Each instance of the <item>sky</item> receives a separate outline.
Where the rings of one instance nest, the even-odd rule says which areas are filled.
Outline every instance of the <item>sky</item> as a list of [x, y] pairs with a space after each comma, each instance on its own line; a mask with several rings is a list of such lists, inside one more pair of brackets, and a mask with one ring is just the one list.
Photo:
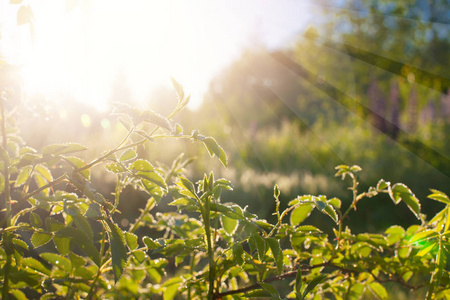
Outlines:
[[[192, 1], [172, 0], [159, 1], [133, 0], [126, 1], [110, 0], [69, 0], [15, 1], [21, 4], [9, 4], [10, 0], [0, 0], [0, 52], [9, 62], [21, 65], [26, 86], [31, 93], [42, 93], [52, 97], [62, 93], [100, 109], [105, 109], [114, 83], [120, 78], [124, 79], [131, 92], [131, 100], [144, 103], [149, 100], [152, 90], [159, 86], [170, 86], [170, 77], [174, 78], [183, 85], [187, 94], [191, 94], [191, 109], [199, 105], [212, 77], [238, 57], [243, 49], [256, 46], [263, 46], [271, 49], [285, 46], [294, 41], [297, 34], [306, 28], [314, 17], [313, 9], [308, 0], [248, 0], [244, 1], [228, 0], [196, 0]], [[17, 25], [17, 9], [28, 4], [34, 13], [35, 38], [32, 42], [29, 24]]]

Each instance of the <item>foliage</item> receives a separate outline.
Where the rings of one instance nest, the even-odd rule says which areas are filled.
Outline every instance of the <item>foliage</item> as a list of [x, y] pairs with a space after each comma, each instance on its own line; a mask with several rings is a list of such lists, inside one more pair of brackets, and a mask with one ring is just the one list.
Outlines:
[[[1, 165], [0, 188], [4, 207], [2, 218], [0, 261], [3, 299], [56, 298], [173, 299], [178, 296], [190, 299], [243, 299], [255, 297], [267, 297], [273, 299], [319, 299], [333, 297], [337, 299], [357, 299], [366, 294], [372, 294], [377, 298], [388, 299], [386, 285], [392, 283], [427, 294], [427, 299], [450, 298], [450, 282], [447, 260], [449, 250], [450, 200], [444, 193], [433, 189], [429, 198], [443, 204], [443, 209], [429, 220], [422, 214], [419, 200], [406, 185], [381, 180], [373, 187], [361, 192], [356, 174], [362, 169], [357, 166], [338, 165], [336, 176], [351, 179], [352, 202], [348, 206], [340, 200], [322, 195], [302, 195], [290, 201], [284, 210], [281, 206], [279, 186], [274, 186], [275, 222], [268, 222], [235, 203], [221, 201], [221, 192], [232, 189], [231, 183], [224, 178], [217, 179], [211, 172], [195, 183], [185, 176], [185, 167], [191, 162], [180, 154], [170, 166], [158, 165], [139, 156], [139, 147], [169, 138], [190, 140], [204, 145], [211, 156], [216, 156], [225, 167], [228, 163], [226, 154], [214, 138], [205, 136], [194, 130], [191, 134], [185, 134], [181, 125], [173, 123], [173, 117], [189, 103], [180, 84], [173, 80], [178, 96], [178, 105], [168, 117], [119, 104], [114, 111], [128, 132], [119, 144], [90, 162], [85, 161], [76, 155], [88, 148], [77, 143], [51, 144], [38, 151], [26, 145], [13, 125], [19, 117], [18, 110], [7, 109], [10, 100], [6, 93], [2, 93], [1, 112], [2, 144], [0, 148]], [[361, 200], [375, 197], [386, 193], [396, 205], [403, 201], [420, 223], [404, 228], [397, 225], [389, 227], [382, 233], [354, 233], [346, 224], [349, 215], [359, 204]], [[120, 197], [126, 186], [146, 193], [148, 200], [133, 224], [120, 226], [118, 204], [129, 199]], [[93, 188], [92, 174], [100, 166], [116, 176], [116, 188], [112, 195], [103, 194]], [[312, 211], [317, 211], [333, 223], [332, 234], [325, 233], [330, 228], [320, 228], [304, 223]], [[157, 210], [167, 198], [175, 210], [162, 212]]]

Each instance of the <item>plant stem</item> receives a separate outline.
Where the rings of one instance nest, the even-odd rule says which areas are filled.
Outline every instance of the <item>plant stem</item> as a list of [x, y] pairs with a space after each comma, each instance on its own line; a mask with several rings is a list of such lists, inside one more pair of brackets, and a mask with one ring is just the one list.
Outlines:
[[[11, 206], [10, 183], [9, 164], [9, 160], [4, 160], [4, 176], [5, 180], [4, 195], [5, 199], [6, 221], [6, 227], [11, 227]], [[12, 254], [8, 250], [6, 262], [4, 268], [4, 278], [2, 294], [2, 299], [8, 299], [9, 289], [9, 283], [10, 271], [12, 260]], [[1, 111], [1, 119], [2, 138], [3, 148], [6, 153], [7, 150], [7, 141], [6, 122], [4, 104], [5, 100], [2, 96], [0, 107]], [[3, 243], [10, 243], [10, 238], [9, 240], [10, 233], [6, 232], [3, 236]]]
[[214, 291], [215, 271], [215, 267], [214, 254], [211, 237], [210, 216], [210, 206], [211, 196], [205, 198], [205, 202], [203, 206], [200, 207], [203, 220], [205, 228], [205, 232], [207, 240], [208, 253], [209, 267], [209, 284], [208, 295], [207, 299], [210, 300], [214, 299]]

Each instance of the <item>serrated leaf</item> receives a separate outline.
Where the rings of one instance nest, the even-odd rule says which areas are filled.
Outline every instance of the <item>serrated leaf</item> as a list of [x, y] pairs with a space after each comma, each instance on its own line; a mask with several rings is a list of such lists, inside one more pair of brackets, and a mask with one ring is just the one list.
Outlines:
[[390, 186], [390, 182], [387, 182], [382, 179], [377, 183], [377, 188], [376, 186], [377, 191], [380, 191], [385, 190]]
[[42, 227], [43, 223], [41, 218], [40, 215], [37, 214], [33, 212], [32, 211], [29, 215], [30, 226], [31, 224], [34, 227]]
[[369, 285], [369, 287], [379, 299], [386, 299], [388, 298], [388, 294], [384, 286], [377, 282], [371, 282]]
[[264, 259], [264, 258], [266, 251], [266, 247], [264, 239], [260, 236], [256, 234], [252, 236], [252, 238], [254, 241], [255, 242], [259, 258], [262, 262]]
[[195, 189], [193, 183], [183, 176], [179, 176], [177, 181], [176, 184], [181, 188], [180, 193], [181, 193], [186, 196], [196, 199], [197, 199], [197, 194], [196, 196]]
[[73, 268], [77, 268], [86, 264], [86, 259], [80, 256], [75, 254], [72, 252], [71, 251], [68, 255], [73, 267]]
[[265, 240], [268, 246], [265, 247], [271, 249], [272, 253], [278, 269], [279, 273], [281, 273], [283, 266], [283, 254], [278, 241], [274, 238], [266, 238]]
[[141, 264], [145, 261], [146, 257], [146, 256], [145, 252], [140, 250], [135, 250], [137, 251], [133, 251], [132, 254], [139, 264]]
[[338, 223], [338, 216], [336, 212], [332, 206], [327, 204], [323, 211], [321, 212], [323, 212], [329, 216], [337, 223]]
[[152, 164], [148, 161], [143, 159], [139, 159], [135, 161], [129, 166], [129, 170], [139, 171], [150, 172], [155, 171], [155, 169]]
[[22, 186], [27, 180], [30, 176], [33, 168], [31, 167], [33, 166], [24, 166], [26, 167], [22, 168], [16, 178], [15, 182], [15, 186], [18, 187]]
[[439, 235], [439, 233], [434, 230], [430, 229], [429, 230], [425, 230], [415, 234], [410, 238], [409, 243], [415, 243], [420, 242], [438, 237]]
[[45, 223], [47, 231], [51, 232], [55, 232], [60, 230], [64, 228], [65, 228], [65, 224], [62, 223], [50, 217], [48, 217], [45, 219]]
[[34, 258], [30, 257], [25, 257], [27, 258], [23, 258], [22, 262], [22, 266], [27, 267], [40, 273], [49, 276], [51, 275], [51, 270], [47, 269], [42, 263]]
[[[87, 165], [86, 164], [82, 159], [81, 159], [77, 157], [71, 156], [63, 158], [76, 169], [80, 169]], [[85, 178], [88, 180], [90, 180], [90, 169], [86, 169], [80, 172], [80, 174]]]
[[292, 226], [296, 226], [302, 223], [311, 213], [313, 209], [314, 208], [312, 204], [301, 204], [293, 210], [290, 215], [290, 222]]
[[155, 184], [164, 189], [167, 189], [167, 185], [165, 180], [158, 172], [154, 171], [149, 172], [147, 171], [140, 171], [136, 173], [136, 175]]
[[149, 110], [141, 113], [141, 120], [152, 124], [168, 130], [171, 132], [173, 131], [172, 125], [169, 120], [165, 117], [159, 114]]
[[71, 250], [71, 238], [59, 235], [55, 235], [53, 238], [53, 243], [54, 243], [56, 248], [61, 255], [68, 255]]
[[420, 218], [420, 203], [418, 199], [416, 197], [406, 185], [400, 183], [396, 183], [392, 188], [389, 194], [394, 203], [397, 204], [401, 201], [403, 201], [415, 215], [419, 220]]
[[137, 157], [137, 154], [135, 150], [133, 149], [129, 149], [126, 151], [120, 156], [119, 161], [127, 161], [133, 159]]
[[127, 170], [120, 164], [116, 162], [111, 162], [113, 163], [106, 164], [105, 167], [108, 171], [115, 173], [117, 173], [126, 172]]
[[161, 244], [160, 244], [152, 239], [146, 236], [142, 238], [144, 243], [148, 248], [149, 249], [153, 250], [157, 249], [161, 247]]
[[106, 219], [109, 229], [108, 234], [109, 238], [110, 248], [115, 284], [119, 280], [122, 274], [126, 264], [127, 260], [127, 252], [124, 235], [121, 229], [117, 225], [110, 221]]
[[52, 144], [44, 147], [42, 151], [43, 156], [56, 155], [72, 153], [87, 150], [87, 147], [84, 146], [80, 144], [74, 143], [67, 143], [63, 144]]
[[450, 200], [448, 196], [444, 193], [440, 191], [432, 189], [431, 188], [432, 194], [429, 195], [428, 198], [444, 203], [448, 205], [450, 205]]
[[220, 146], [219, 145], [215, 139], [211, 137], [207, 137], [202, 140], [202, 141], [206, 147], [209, 152], [210, 155], [212, 156], [216, 155], [225, 167], [227, 167], [228, 159], [226, 154], [222, 147]]
[[102, 218], [102, 214], [101, 209], [99, 204], [95, 202], [91, 202], [85, 214], [86, 217], [93, 219], [98, 219]]
[[28, 250], [29, 249], [27, 243], [22, 240], [17, 238], [13, 238], [12, 241], [15, 245], [19, 246], [24, 249]]
[[46, 166], [42, 165], [36, 165], [35, 167], [35, 171], [41, 175], [46, 181], [47, 182], [49, 182], [53, 180], [53, 179], [52, 175], [50, 171]]
[[258, 286], [259, 284], [263, 289], [269, 293], [272, 300], [275, 299], [281, 299], [279, 294], [277, 290], [271, 284], [262, 282], [258, 282]]
[[47, 261], [49, 263], [55, 266], [61, 270], [65, 272], [71, 272], [72, 266], [71, 261], [67, 258], [61, 255], [53, 253], [42, 253], [41, 252], [40, 257]]
[[237, 228], [238, 228], [239, 222], [237, 219], [233, 219], [226, 216], [227, 215], [222, 215], [221, 217], [221, 221], [224, 231], [225, 229], [226, 234], [230, 236], [234, 234]]
[[100, 253], [94, 245], [92, 241], [88, 239], [86, 234], [80, 230], [72, 227], [67, 227], [58, 232], [62, 236], [72, 238], [73, 242], [98, 266], [100, 265]]
[[130, 250], [135, 250], [138, 246], [138, 237], [134, 234], [129, 232], [125, 232], [125, 236], [126, 242]]

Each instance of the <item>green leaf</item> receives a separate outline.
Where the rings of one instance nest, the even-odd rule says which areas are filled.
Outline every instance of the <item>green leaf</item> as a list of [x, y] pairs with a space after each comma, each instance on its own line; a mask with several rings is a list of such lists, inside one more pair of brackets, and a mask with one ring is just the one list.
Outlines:
[[234, 234], [237, 228], [238, 228], [239, 222], [237, 219], [233, 219], [226, 216], [227, 215], [222, 215], [221, 218], [221, 222], [226, 234], [230, 236]]
[[125, 172], [128, 171], [120, 164], [116, 162], [113, 162], [108, 164], [104, 167], [109, 171], [114, 173], [118, 173]]
[[269, 283], [259, 282], [258, 281], [258, 285], [259, 285], [266, 291], [270, 294], [271, 299], [281, 299], [279, 294], [277, 290], [271, 285]]
[[301, 204], [293, 210], [290, 215], [290, 222], [292, 226], [296, 226], [302, 223], [311, 213], [313, 209], [314, 208], [312, 204]]
[[61, 255], [68, 255], [71, 249], [71, 238], [59, 235], [55, 235], [53, 238], [53, 243], [54, 243], [56, 248]]
[[183, 195], [196, 199], [198, 198], [195, 192], [195, 189], [193, 183], [183, 176], [179, 176], [177, 181], [176, 184], [181, 188], [180, 191]]
[[206, 147], [209, 152], [210, 155], [212, 156], [216, 155], [225, 167], [227, 167], [228, 158], [222, 147], [220, 146], [219, 145], [215, 139], [211, 137], [206, 137], [206, 138], [202, 140], [202, 141]]
[[46, 166], [42, 165], [36, 165], [35, 167], [35, 171], [41, 175], [46, 181], [47, 182], [49, 182], [53, 180], [53, 179], [52, 175], [50, 171]]
[[[86, 163], [81, 159], [77, 157], [71, 156], [63, 158], [76, 169], [80, 169], [86, 166]], [[90, 169], [86, 169], [80, 172], [80, 174], [85, 178], [88, 180], [90, 180]]]
[[55, 232], [60, 230], [64, 228], [65, 228], [65, 224], [62, 223], [50, 217], [48, 217], [45, 219], [45, 223], [47, 231], [51, 232]]
[[30, 176], [33, 168], [31, 167], [33, 166], [25, 166], [25, 167], [21, 169], [15, 181], [15, 186], [18, 187], [22, 186], [27, 180]]
[[181, 285], [182, 279], [178, 277], [173, 277], [165, 282], [163, 285], [165, 288], [163, 295], [163, 300], [173, 300], [175, 297], [177, 295], [179, 286]]
[[78, 268], [86, 264], [86, 259], [85, 259], [82, 257], [73, 253], [74, 252], [70, 252], [69, 255], [68, 255], [73, 267], [74, 268]]
[[58, 232], [61, 236], [68, 237], [72, 239], [74, 244], [76, 244], [98, 267], [100, 264], [100, 254], [99, 252], [93, 243], [92, 240], [88, 239], [86, 234], [79, 229], [71, 227], [67, 227]]
[[388, 294], [384, 286], [377, 282], [373, 282], [369, 284], [369, 287], [379, 299], [386, 299], [388, 298]]
[[157, 172], [155, 171], [148, 172], [146, 171], [140, 171], [136, 173], [136, 175], [155, 184], [164, 189], [167, 189], [167, 185], [164, 178]]
[[21, 290], [15, 289], [11, 289], [10, 292], [14, 297], [14, 299], [19, 300], [28, 300], [28, 298]]
[[434, 230], [430, 229], [429, 230], [425, 230], [415, 234], [410, 238], [409, 243], [416, 243], [428, 240], [435, 238], [439, 236], [439, 233]]
[[150, 110], [146, 110], [148, 111], [143, 111], [141, 114], [141, 120], [152, 124], [160, 127], [166, 129], [171, 132], [173, 131], [172, 125], [169, 120], [165, 117], [161, 115]]
[[301, 268], [299, 268], [296, 275], [295, 288], [296, 295], [296, 299], [301, 299], [301, 297], [302, 277]]
[[43, 156], [56, 155], [65, 154], [83, 151], [88, 149], [84, 146], [76, 143], [66, 143], [64, 144], [52, 144], [44, 147], [42, 151]]
[[29, 249], [27, 243], [22, 240], [17, 238], [13, 238], [12, 241], [15, 245], [19, 246], [24, 249], [28, 250]]
[[173, 86], [176, 91], [178, 98], [178, 102], [179, 104], [184, 100], [185, 96], [183, 88], [181, 84], [176, 81], [173, 77], [170, 77], [171, 81]]
[[45, 275], [50, 276], [51, 274], [51, 270], [47, 269], [42, 263], [34, 258], [30, 257], [25, 257], [27, 258], [23, 258], [22, 265], [38, 272]]
[[44, 232], [34, 232], [31, 238], [31, 242], [34, 248], [37, 248], [48, 243], [52, 238], [52, 235]]
[[117, 283], [121, 276], [125, 267], [127, 260], [127, 252], [124, 235], [121, 229], [117, 225], [107, 219], [106, 221], [109, 227], [109, 239], [111, 256], [113, 268], [114, 278], [115, 282]]
[[41, 217], [37, 214], [33, 212], [32, 211], [29, 215], [30, 226], [31, 224], [34, 227], [41, 227], [43, 224]]
[[394, 203], [397, 204], [401, 201], [403, 201], [415, 215], [419, 220], [420, 218], [420, 203], [418, 199], [416, 197], [406, 185], [400, 183], [396, 183], [392, 188], [389, 194]]
[[137, 251], [133, 251], [132, 254], [139, 264], [141, 264], [145, 261], [146, 257], [146, 256], [145, 252], [140, 250], [135, 250]]
[[390, 182], [387, 182], [382, 179], [377, 183], [377, 188], [376, 186], [377, 191], [382, 191], [388, 189], [389, 185], [390, 187]]
[[234, 262], [238, 265], [242, 265], [244, 262], [243, 255], [244, 253], [243, 246], [239, 243], [232, 245], [233, 258]]
[[264, 257], [266, 253], [266, 247], [264, 239], [260, 236], [256, 234], [255, 233], [252, 237], [256, 245], [257, 250], [259, 258], [262, 261], [264, 261]]
[[71, 261], [67, 258], [58, 254], [52, 253], [42, 253], [41, 252], [40, 257], [47, 261], [49, 263], [55, 266], [61, 270], [67, 272], [71, 272], [72, 266]]
[[268, 246], [268, 247], [265, 248], [270, 248], [272, 252], [278, 271], [281, 275], [281, 273], [283, 269], [283, 254], [280, 246], [278, 240], [277, 240], [274, 238], [266, 238], [265, 240]]
[[139, 159], [135, 161], [129, 166], [129, 170], [139, 171], [150, 172], [155, 171], [155, 169], [152, 164], [148, 161], [143, 159]]
[[135, 150], [133, 149], [129, 149], [126, 151], [120, 156], [119, 161], [124, 162], [122, 161], [127, 161], [133, 159], [137, 157], [137, 154]]
[[448, 205], [450, 205], [450, 200], [448, 196], [444, 193], [440, 191], [433, 189], [431, 189], [432, 193], [432, 194], [429, 195], [428, 198], [444, 203]]
[[307, 286], [304, 291], [301, 300], [305, 299], [309, 292], [313, 290], [317, 285], [324, 281], [327, 277], [328, 276], [323, 274], [316, 277], [312, 280], [311, 281]]
[[135, 250], [138, 246], [138, 240], [137, 242], [138, 237], [134, 234], [129, 232], [125, 232], [125, 237], [127, 244], [130, 249], [131, 250]]

